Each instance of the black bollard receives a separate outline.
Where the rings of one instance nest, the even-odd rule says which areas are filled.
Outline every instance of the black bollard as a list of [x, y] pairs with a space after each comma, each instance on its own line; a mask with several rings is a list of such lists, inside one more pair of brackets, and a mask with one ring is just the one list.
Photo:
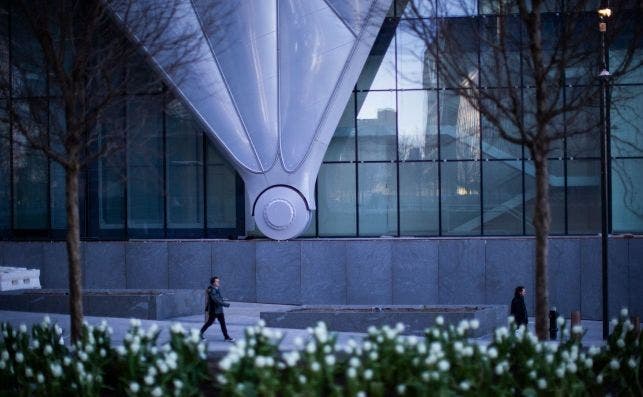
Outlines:
[[557, 338], [557, 331], [558, 333], [557, 322], [558, 314], [556, 308], [554, 307], [549, 312], [549, 328], [550, 340], [556, 340]]

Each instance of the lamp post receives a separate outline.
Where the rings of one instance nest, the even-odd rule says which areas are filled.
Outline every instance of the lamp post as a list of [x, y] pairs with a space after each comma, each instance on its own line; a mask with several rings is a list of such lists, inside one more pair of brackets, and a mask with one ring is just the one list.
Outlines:
[[602, 249], [601, 254], [602, 286], [602, 307], [603, 339], [607, 339], [609, 334], [608, 289], [608, 253], [609, 205], [610, 201], [609, 192], [609, 177], [610, 165], [609, 150], [610, 140], [609, 135], [608, 116], [609, 96], [608, 96], [610, 73], [608, 70], [606, 40], [607, 20], [611, 15], [611, 9], [604, 7], [598, 10], [599, 22], [599, 30], [601, 37], [600, 60], [601, 70], [598, 76], [601, 86], [600, 108], [601, 140], [601, 245]]

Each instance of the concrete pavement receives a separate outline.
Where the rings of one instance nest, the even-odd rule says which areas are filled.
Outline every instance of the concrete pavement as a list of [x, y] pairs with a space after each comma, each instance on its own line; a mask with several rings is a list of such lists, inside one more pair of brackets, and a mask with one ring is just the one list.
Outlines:
[[[260, 311], [284, 311], [298, 307], [289, 305], [263, 304], [240, 302], [230, 302], [231, 306], [225, 310], [226, 321], [229, 334], [236, 339], [242, 338], [246, 327], [256, 324], [259, 320]], [[41, 322], [46, 314], [52, 321], [58, 324], [63, 328], [63, 336], [68, 342], [69, 332], [69, 315], [65, 314], [25, 312], [13, 311], [0, 311], [0, 321], [8, 322], [17, 327], [22, 324], [29, 326]], [[203, 314], [190, 316], [179, 317], [161, 321], [155, 320], [141, 320], [142, 326], [145, 330], [155, 323], [162, 329], [159, 338], [159, 343], [165, 343], [169, 338], [169, 329], [172, 324], [179, 323], [187, 330], [194, 328], [199, 329], [205, 320]], [[104, 318], [113, 329], [112, 342], [115, 346], [122, 344], [125, 335], [130, 326], [130, 319], [124, 318], [86, 316], [85, 319], [89, 324], [98, 325]], [[223, 340], [219, 324], [215, 322], [205, 333], [209, 355], [217, 357], [222, 356], [231, 347], [230, 343]], [[587, 332], [583, 340], [585, 346], [602, 345], [602, 323], [598, 321], [583, 321], [582, 324]], [[283, 332], [284, 338], [280, 346], [281, 350], [289, 350], [294, 348], [294, 339], [298, 336], [306, 339], [308, 335], [305, 329], [278, 329]], [[359, 333], [338, 332], [338, 344], [343, 345], [350, 339], [360, 339], [365, 334]], [[491, 340], [491, 336], [485, 336], [473, 340], [477, 343], [486, 344]], [[533, 318], [530, 318], [530, 327], [533, 331]]]

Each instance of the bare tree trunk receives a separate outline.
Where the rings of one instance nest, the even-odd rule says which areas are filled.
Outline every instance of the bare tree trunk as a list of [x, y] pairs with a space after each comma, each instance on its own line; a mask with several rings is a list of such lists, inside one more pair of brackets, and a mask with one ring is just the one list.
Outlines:
[[77, 166], [72, 165], [72, 167], [66, 168], [66, 198], [67, 232], [66, 241], [68, 257], [69, 271], [69, 293], [71, 336], [72, 342], [77, 341], [82, 334], [83, 314], [83, 310], [81, 284], [81, 269], [80, 234], [79, 229], [80, 229], [78, 197], [78, 182], [79, 172]]
[[548, 306], [549, 306], [547, 278], [548, 268], [547, 260], [548, 252], [548, 240], [550, 223], [549, 192], [547, 150], [541, 151], [535, 149], [534, 157], [534, 162], [536, 174], [536, 201], [533, 220], [536, 240], [535, 253], [536, 259], [535, 264], [536, 314], [535, 312], [536, 326], [536, 334], [539, 340], [546, 340], [548, 337]]

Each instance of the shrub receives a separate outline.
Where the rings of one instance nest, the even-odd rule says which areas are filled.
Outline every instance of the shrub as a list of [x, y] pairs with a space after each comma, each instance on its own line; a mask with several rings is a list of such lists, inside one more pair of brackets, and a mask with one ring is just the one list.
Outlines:
[[7, 323], [0, 324], [2, 335], [0, 342], [0, 395], [43, 396], [66, 396], [71, 395], [96, 396], [107, 393], [118, 395], [191, 396], [200, 394], [199, 385], [209, 378], [205, 358], [205, 346], [201, 341], [197, 330], [186, 333], [179, 324], [173, 325], [170, 331], [170, 342], [159, 348], [157, 342], [160, 330], [154, 324], [145, 332], [139, 320], [132, 320], [123, 345], [115, 348], [111, 346], [111, 328], [104, 322], [96, 327], [84, 323], [81, 339], [68, 348], [62, 340], [62, 329], [45, 317], [43, 322], [32, 327], [31, 332], [22, 324], [17, 330]]
[[642, 336], [637, 334], [624, 309], [618, 320], [613, 320], [613, 331], [605, 346], [587, 348], [582, 345], [583, 329], [578, 326], [568, 330], [562, 317], [558, 321], [562, 329], [560, 342], [541, 342], [523, 327], [518, 328], [511, 318], [507, 327], [497, 328], [487, 346], [469, 341], [468, 333], [479, 326], [476, 320], [461, 322], [458, 326], [446, 325], [441, 317], [422, 337], [401, 335], [405, 326], [371, 328], [362, 341], [351, 340], [339, 351], [335, 333], [329, 333], [323, 323], [309, 329], [309, 340], [295, 339], [296, 350], [281, 354], [277, 348], [283, 336], [266, 329], [263, 322], [246, 330], [245, 339], [237, 343], [221, 361], [217, 382], [224, 395], [249, 396], [383, 396], [398, 395], [421, 396], [480, 396], [549, 396], [612, 395], [643, 396], [641, 366]]

